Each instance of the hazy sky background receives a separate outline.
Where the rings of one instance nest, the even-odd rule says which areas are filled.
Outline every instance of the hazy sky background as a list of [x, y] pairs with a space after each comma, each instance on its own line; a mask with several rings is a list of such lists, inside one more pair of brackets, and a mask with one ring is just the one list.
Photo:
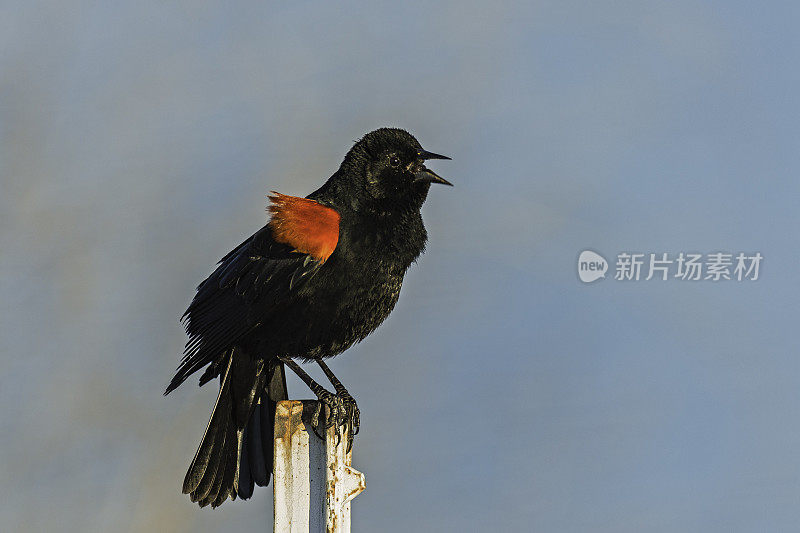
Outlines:
[[[800, 43], [797, 2], [553, 1], [515, 3], [27, 2], [0, 3], [0, 404], [0, 531], [271, 531], [271, 488], [257, 490], [252, 500], [200, 510], [179, 491], [217, 393], [213, 385], [198, 389], [194, 378], [166, 399], [162, 395], [186, 340], [178, 318], [215, 261], [264, 223], [267, 192], [307, 195], [333, 173], [354, 140], [378, 126], [409, 128], [427, 149], [454, 157], [432, 167], [457, 186], [433, 189], [423, 212], [430, 235], [429, 250], [411, 270], [395, 313], [374, 335], [331, 363], [358, 401], [363, 418], [353, 466], [366, 473], [367, 489], [354, 503], [353, 531], [721, 532], [796, 531], [800, 520], [800, 369], [797, 338], [800, 170]], [[618, 252], [761, 252], [765, 259], [756, 282], [602, 281], [586, 286], [576, 278], [576, 255], [588, 247], [613, 260]], [[296, 379], [289, 388], [296, 399], [312, 396]]]

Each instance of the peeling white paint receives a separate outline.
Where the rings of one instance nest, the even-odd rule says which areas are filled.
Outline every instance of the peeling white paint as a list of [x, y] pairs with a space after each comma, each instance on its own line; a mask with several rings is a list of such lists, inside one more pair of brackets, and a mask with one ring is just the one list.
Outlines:
[[365, 489], [364, 474], [352, 468], [352, 451], [347, 453], [347, 435], [343, 434], [337, 439], [335, 428], [329, 428], [324, 442], [302, 421], [303, 403], [313, 410], [314, 401], [280, 401], [276, 411], [274, 453], [274, 533], [350, 533], [350, 501]]

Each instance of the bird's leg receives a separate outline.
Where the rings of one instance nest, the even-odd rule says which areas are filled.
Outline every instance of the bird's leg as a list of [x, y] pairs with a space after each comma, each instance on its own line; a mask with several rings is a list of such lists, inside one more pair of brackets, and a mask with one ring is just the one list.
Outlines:
[[334, 387], [338, 396], [343, 402], [346, 414], [346, 423], [348, 426], [348, 452], [352, 446], [353, 437], [359, 432], [360, 424], [360, 412], [354, 399], [341, 382], [333, 373], [324, 361], [320, 357], [316, 361]]
[[285, 364], [296, 373], [299, 378], [306, 383], [306, 384], [317, 397], [319, 401], [311, 420], [312, 429], [323, 441], [325, 437], [317, 431], [320, 424], [319, 418], [324, 404], [328, 407], [323, 427], [323, 431], [336, 424], [337, 426], [342, 425], [346, 422], [346, 411], [343, 399], [339, 396], [331, 393], [319, 384], [297, 363], [292, 359], [288, 357], [279, 357], [278, 359]]

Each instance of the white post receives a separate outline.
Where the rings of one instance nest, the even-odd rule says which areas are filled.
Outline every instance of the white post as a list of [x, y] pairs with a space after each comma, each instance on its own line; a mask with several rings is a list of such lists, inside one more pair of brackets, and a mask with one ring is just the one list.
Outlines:
[[350, 501], [366, 488], [364, 475], [351, 467], [352, 451], [347, 453], [347, 435], [343, 434], [337, 439], [335, 428], [328, 429], [324, 443], [305, 422], [316, 406], [316, 401], [282, 401], [277, 404], [274, 437], [274, 533], [350, 533]]

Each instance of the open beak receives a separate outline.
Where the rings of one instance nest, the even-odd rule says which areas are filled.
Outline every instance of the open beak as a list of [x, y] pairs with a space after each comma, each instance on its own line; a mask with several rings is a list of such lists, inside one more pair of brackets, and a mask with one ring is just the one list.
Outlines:
[[419, 182], [438, 183], [450, 186], [454, 185], [438, 175], [429, 169], [423, 167], [419, 171], [415, 173], [415, 177], [414, 181]]
[[[445, 185], [452, 186], [454, 185], [424, 166], [422, 166], [415, 174], [415, 182], [439, 183]], [[433, 153], [423, 150], [418, 150], [418, 157], [423, 160], [436, 159], [450, 160], [451, 158], [446, 156]]]

